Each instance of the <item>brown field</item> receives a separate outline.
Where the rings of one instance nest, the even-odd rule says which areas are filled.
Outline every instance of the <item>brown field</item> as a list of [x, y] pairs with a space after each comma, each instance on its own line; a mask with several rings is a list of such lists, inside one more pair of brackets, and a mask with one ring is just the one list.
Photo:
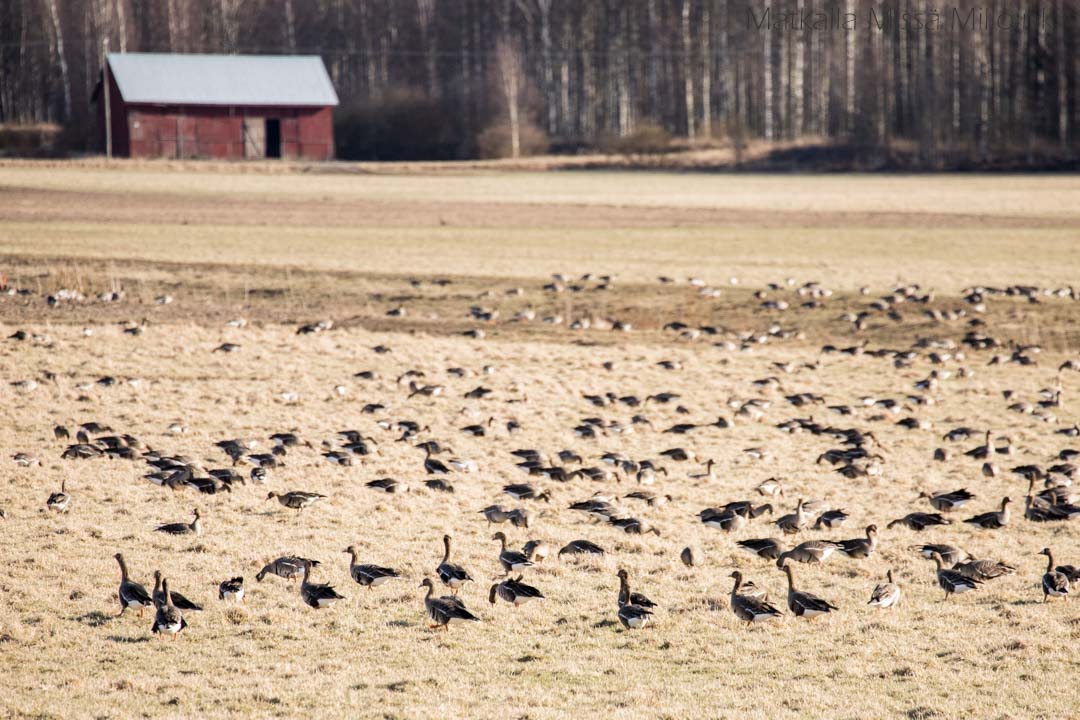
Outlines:
[[[980, 315], [960, 295], [970, 285], [1061, 287], [1080, 282], [1080, 179], [1072, 176], [751, 176], [682, 174], [435, 172], [249, 172], [251, 168], [0, 164], [0, 272], [30, 295], [0, 295], [0, 445], [7, 574], [0, 586], [0, 650], [5, 657], [4, 717], [754, 717], [1059, 718], [1074, 706], [1080, 620], [1075, 601], [1041, 603], [1042, 547], [1053, 547], [1060, 563], [1080, 564], [1080, 521], [1035, 524], [1022, 517], [1026, 484], [1010, 467], [1046, 464], [1080, 440], [1054, 433], [1077, 422], [1078, 373], [1056, 371], [1063, 360], [1080, 357], [1080, 304], [1067, 298], [989, 296]], [[883, 528], [876, 556], [795, 568], [801, 585], [841, 607], [835, 615], [810, 622], [786, 614], [784, 577], [775, 565], [737, 551], [735, 540], [781, 535], [766, 515], [733, 535], [700, 524], [698, 510], [754, 496], [753, 487], [772, 475], [786, 483], [774, 520], [800, 497], [822, 499], [852, 515], [841, 530], [803, 531], [794, 540], [857, 538], [869, 522]], [[694, 479], [702, 464], [672, 461], [650, 489], [674, 497], [664, 508], [624, 501], [625, 510], [662, 530], [660, 537], [627, 535], [566, 508], [598, 491], [625, 495], [638, 483], [531, 480], [552, 493], [550, 505], [499, 494], [505, 482], [526, 482], [511, 449], [575, 450], [592, 466], [609, 450], [646, 460], [673, 446], [717, 460], [717, 480]], [[208, 468], [231, 466], [216, 440], [257, 439], [265, 453], [273, 432], [294, 431], [315, 447], [292, 449], [264, 484], [213, 496], [152, 485], [142, 460], [63, 460], [52, 427], [96, 421]], [[478, 509], [495, 502], [533, 510], [530, 530], [506, 529], [513, 547], [539, 537], [556, 546], [584, 537], [608, 549], [603, 560], [552, 559], [524, 573], [548, 598], [517, 609], [486, 603], [499, 549]], [[117, 616], [118, 550], [144, 585], [159, 567], [177, 589], [206, 607], [175, 642], [150, 634], [152, 613]], [[481, 623], [430, 631], [417, 584], [439, 564], [443, 532], [455, 536], [455, 557], [476, 579], [461, 594]], [[1017, 566], [1014, 574], [942, 603], [931, 564], [908, 547], [938, 541]], [[846, 479], [816, 457], [841, 442], [833, 437], [782, 433], [777, 423], [811, 416], [822, 424], [875, 432], [883, 459], [881, 476]], [[895, 368], [891, 358], [821, 353], [823, 344], [906, 350], [922, 338], [960, 341], [974, 316], [1004, 345], [998, 352], [966, 348], [937, 366], [922, 347], [909, 367]], [[315, 580], [332, 582], [347, 599], [320, 612], [303, 605], [295, 583], [253, 577], [263, 563], [288, 552], [319, 559]], [[978, 495], [945, 528], [885, 530], [887, 521], [929, 507], [916, 493], [963, 487]], [[733, 568], [767, 588], [785, 618], [748, 630], [727, 609]], [[417, 441], [436, 438], [480, 466], [476, 473], [452, 473], [453, 496], [428, 491]], [[1001, 473], [988, 479], [964, 452], [982, 439], [945, 443], [940, 436], [961, 424], [1011, 438], [1014, 455], [996, 457]], [[650, 628], [626, 632], [615, 617], [618, 568], [659, 605]], [[864, 309], [900, 282], [935, 290], [930, 304], [899, 304], [899, 321], [875, 311], [859, 333], [841, 316]], [[317, 449], [347, 427], [376, 436], [379, 452], [344, 468], [324, 461]], [[352, 583], [343, 547], [360, 546], [363, 560], [396, 567], [404, 578], [370, 591]], [[1065, 400], [1050, 422], [1005, 409], [1059, 383]], [[588, 441], [571, 430], [588, 416], [625, 424], [639, 412], [653, 423]], [[594, 407], [583, 394], [645, 395], [679, 392], [678, 404]], [[1009, 527], [989, 532], [959, 521], [993, 508], [1005, 494], [1017, 500]], [[889, 612], [867, 607], [871, 588], [893, 567], [905, 598]], [[298, 515], [265, 498], [268, 489], [324, 492], [328, 499]], [[558, 294], [541, 289], [555, 272], [617, 276], [606, 291], [593, 279]], [[195, 506], [204, 517], [200, 536], [173, 538], [153, 531], [161, 523], [185, 520]], [[438, 398], [413, 397], [397, 378], [411, 369], [446, 387]], [[992, 356], [1028, 342], [1042, 345], [1033, 365], [987, 365]], [[229, 606], [217, 599], [217, 583], [236, 574], [247, 581], [247, 603]], [[821, 308], [803, 309], [793, 287], [815, 280], [834, 291]], [[375, 424], [383, 419], [431, 426], [409, 443]], [[711, 422], [720, 414], [734, 423], [676, 436], [659, 431], [677, 422]], [[65, 479], [73, 500], [67, 515], [46, 512], [45, 500]], [[792, 309], [768, 310], [752, 295], [771, 281]], [[683, 341], [663, 324], [715, 325], [718, 334]], [[409, 494], [387, 495], [363, 485], [387, 475], [410, 485]], [[769, 401], [759, 420], [736, 416], [732, 406], [755, 397]], [[700, 547], [705, 561], [689, 570], [677, 559], [686, 544]], [[861, 405], [863, 396], [901, 400], [899, 414]], [[784, 395], [822, 394], [827, 404], [794, 408]], [[297, 325], [326, 319], [336, 323], [328, 332], [298, 336]], [[927, 393], [914, 387], [934, 370], [953, 372]], [[61, 287], [80, 291], [87, 299], [45, 304]], [[686, 281], [692, 275], [723, 291], [706, 299]], [[934, 321], [927, 309], [968, 311], [960, 321]], [[468, 318], [471, 305], [500, 310], [491, 323]], [[491, 433], [473, 438], [460, 428], [491, 419]], [[930, 429], [907, 430], [895, 423], [906, 416], [930, 422]], [[611, 318], [633, 323], [629, 334], [604, 329]], [[494, 390], [485, 400], [462, 397], [480, 384]], [[17, 451], [40, 460], [29, 468], [12, 462]], [[767, 447], [773, 457], [754, 460], [744, 448]], [[223, 341], [241, 345], [235, 354], [211, 353]], [[118, 303], [95, 299], [106, 290], [124, 290]], [[761, 389], [751, 382], [771, 375], [782, 387]], [[948, 462], [930, 461], [939, 445], [954, 454]], [[533, 322], [509, 322], [524, 309], [536, 310]], [[595, 327], [573, 331], [567, 324], [585, 317]], [[388, 408], [375, 416], [360, 409], [377, 401]], [[853, 415], [841, 416], [825, 405], [852, 405]], [[680, 371], [657, 367], [660, 360], [681, 360]], [[5, 339], [20, 328], [38, 338]], [[31, 392], [10, 383], [37, 379]]]

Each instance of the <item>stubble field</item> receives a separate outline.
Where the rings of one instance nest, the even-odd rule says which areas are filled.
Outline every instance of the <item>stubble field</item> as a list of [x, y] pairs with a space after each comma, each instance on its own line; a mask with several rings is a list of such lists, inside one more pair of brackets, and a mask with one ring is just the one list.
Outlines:
[[[0, 504], [8, 570], [0, 583], [1, 714], [9, 717], [1062, 717], [1075, 704], [1080, 616], [1075, 601], [1043, 603], [1039, 549], [1053, 547], [1059, 563], [1080, 564], [1079, 521], [1036, 523], [1023, 518], [1027, 482], [1009, 470], [1057, 463], [1080, 439], [1057, 433], [1077, 422], [1078, 372], [1057, 368], [1080, 355], [1080, 302], [1043, 293], [985, 296], [984, 309], [962, 292], [975, 285], [1056, 289], [1080, 283], [1080, 179], [1071, 176], [923, 177], [451, 172], [278, 173], [268, 166], [0, 165], [0, 268], [11, 287], [27, 293], [0, 296]], [[107, 425], [204, 470], [233, 466], [214, 443], [240, 437], [269, 453], [272, 433], [293, 432], [312, 445], [291, 448], [264, 483], [213, 494], [165, 489], [143, 479], [153, 468], [140, 459], [60, 459], [85, 422]], [[787, 613], [784, 576], [774, 564], [739, 551], [737, 539], [779, 537], [789, 546], [808, 539], [858, 538], [870, 522], [881, 528], [879, 551], [867, 559], [796, 566], [800, 585], [840, 607], [812, 623]], [[602, 558], [554, 556], [523, 573], [547, 598], [516, 609], [487, 603], [488, 588], [502, 574], [492, 533], [501, 528], [514, 546], [544, 538], [554, 550], [580, 537], [606, 549]], [[150, 633], [153, 612], [118, 615], [119, 551], [136, 579], [151, 588], [155, 568], [203, 608], [175, 642]], [[525, 475], [510, 450], [533, 447], [554, 461], [571, 449], [596, 468], [608, 451], [660, 462], [669, 474], [641, 487], [631, 472], [618, 483]], [[442, 534], [475, 580], [460, 595], [481, 621], [429, 630], [419, 585], [442, 559]], [[952, 544], [1017, 571], [948, 600], [936, 584], [933, 564], [909, 549], [915, 542]], [[874, 433], [877, 474], [849, 479], [816, 458], [841, 439], [776, 427], [794, 418]], [[278, 555], [295, 554], [321, 561], [313, 574], [346, 598], [320, 611], [303, 605], [297, 583], [254, 573]], [[768, 590], [784, 619], [747, 629], [727, 608], [736, 568]], [[952, 515], [953, 524], [918, 532], [885, 524], [919, 509], [934, 512], [918, 492], [966, 487], [978, 497]], [[851, 514], [844, 527], [785, 536], [772, 523], [800, 498], [822, 500]], [[625, 515], [647, 520], [661, 535], [630, 535], [567, 507], [596, 493], [616, 495]], [[425, 488], [424, 453], [414, 445], [429, 439], [451, 446], [447, 455], [476, 461], [476, 472], [450, 472], [452, 495]], [[634, 586], [659, 605], [645, 630], [626, 631], [618, 622], [616, 571], [628, 569]], [[697, 513], [731, 501], [771, 502], [776, 509], [733, 534], [702, 525]], [[374, 437], [378, 452], [331, 465], [321, 447], [349, 428]], [[946, 431], [967, 425], [1013, 453], [996, 455], [994, 478], [964, 455], [982, 436], [949, 442]], [[344, 549], [403, 576], [371, 591], [352, 582]], [[494, 503], [529, 508], [531, 528], [490, 527], [478, 510]], [[900, 606], [882, 612], [865, 604], [891, 567], [904, 593]], [[306, 489], [328, 497], [300, 514], [266, 500], [267, 492]], [[986, 531], [960, 520], [996, 508], [1003, 495], [1015, 499], [1010, 524]], [[870, 305], [902, 283], [934, 296], [894, 304], [895, 319]], [[530, 482], [551, 493], [551, 502], [514, 500], [500, 491], [508, 483]], [[153, 530], [202, 511], [202, 533], [181, 538]], [[246, 602], [217, 600], [221, 580], [242, 575]], [[65, 479], [72, 506], [65, 515], [45, 510], [45, 500]], [[680, 396], [636, 407], [583, 396]], [[796, 290], [814, 280], [832, 292], [811, 308]], [[960, 342], [969, 329], [995, 338], [999, 349], [975, 349]], [[623, 497], [637, 489], [672, 495], [661, 508]], [[411, 488], [388, 495], [364, 484], [392, 476]], [[731, 427], [703, 426], [681, 436], [663, 429], [725, 417]], [[1033, 364], [989, 364], [992, 357], [1028, 349]], [[407, 370], [442, 394], [410, 397]], [[753, 491], [776, 476], [784, 498], [761, 498]], [[1039, 409], [1040, 390], [1061, 386], [1061, 403]], [[573, 430], [590, 417], [605, 428], [588, 439]], [[395, 422], [411, 419], [424, 428], [407, 442]], [[901, 368], [878, 350], [916, 350]], [[786, 396], [812, 392], [824, 400], [796, 407]], [[684, 447], [697, 457], [682, 463], [659, 454]], [[695, 546], [702, 560], [685, 568], [678, 553]], [[333, 328], [297, 334], [308, 323], [332, 320]], [[704, 332], [685, 334], [664, 326], [677, 320]], [[962, 317], [934, 320], [925, 311], [963, 311]], [[1006, 410], [1029, 401], [1043, 416]], [[693, 478], [715, 459], [716, 479]], [[53, 438], [54, 425], [72, 430], [72, 441]], [[63, 288], [82, 298], [47, 302]], [[476, 438], [461, 429], [478, 423], [488, 429]], [[492, 391], [480, 399], [464, 394], [481, 385]], [[846, 315], [868, 312], [857, 331]]]

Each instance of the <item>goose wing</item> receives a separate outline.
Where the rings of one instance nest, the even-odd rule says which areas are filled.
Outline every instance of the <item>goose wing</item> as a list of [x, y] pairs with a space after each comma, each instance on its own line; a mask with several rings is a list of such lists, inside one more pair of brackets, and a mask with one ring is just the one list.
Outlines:
[[132, 605], [136, 604], [146, 606], [151, 606], [153, 602], [146, 588], [140, 584], [132, 581], [126, 581], [121, 583], [119, 592], [121, 601], [126, 605]]
[[827, 601], [811, 593], [807, 592], [798, 591], [789, 594], [789, 607], [793, 613], [799, 616], [807, 614], [821, 614], [840, 609]]
[[452, 579], [461, 582], [474, 580], [462, 566], [447, 562], [443, 562], [438, 566], [437, 571], [441, 581], [448, 584]]

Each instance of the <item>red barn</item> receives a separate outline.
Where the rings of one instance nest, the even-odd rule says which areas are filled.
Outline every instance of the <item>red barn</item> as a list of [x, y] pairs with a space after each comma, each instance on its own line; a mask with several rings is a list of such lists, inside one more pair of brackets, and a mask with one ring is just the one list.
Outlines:
[[322, 60], [316, 56], [261, 56], [129, 53], [108, 55], [102, 80], [95, 91], [102, 149], [106, 147], [106, 117], [108, 113], [113, 155], [124, 157], [242, 159], [249, 158], [290, 158], [325, 161], [334, 157], [332, 110], [339, 102]]

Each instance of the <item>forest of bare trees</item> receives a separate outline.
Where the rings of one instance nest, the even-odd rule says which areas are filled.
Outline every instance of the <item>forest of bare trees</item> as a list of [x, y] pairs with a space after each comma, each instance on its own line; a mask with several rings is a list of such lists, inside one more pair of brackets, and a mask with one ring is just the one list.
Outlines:
[[[594, 148], [656, 127], [692, 142], [819, 139], [875, 153], [899, 147], [929, 165], [942, 153], [964, 156], [974, 162], [1044, 153], [1072, 154], [1080, 144], [1080, 19], [1072, 0], [995, 0], [943, 3], [924, 0], [780, 0], [749, 3], [739, 0], [4, 0], [0, 5], [0, 124], [58, 123], [73, 149], [89, 148], [93, 137], [91, 98], [106, 44], [111, 52], [312, 53], [322, 55], [342, 101], [339, 155], [394, 157], [387, 144], [370, 138], [413, 132], [417, 141], [397, 139], [397, 154], [453, 157]], [[368, 130], [350, 135], [349, 118]]]

